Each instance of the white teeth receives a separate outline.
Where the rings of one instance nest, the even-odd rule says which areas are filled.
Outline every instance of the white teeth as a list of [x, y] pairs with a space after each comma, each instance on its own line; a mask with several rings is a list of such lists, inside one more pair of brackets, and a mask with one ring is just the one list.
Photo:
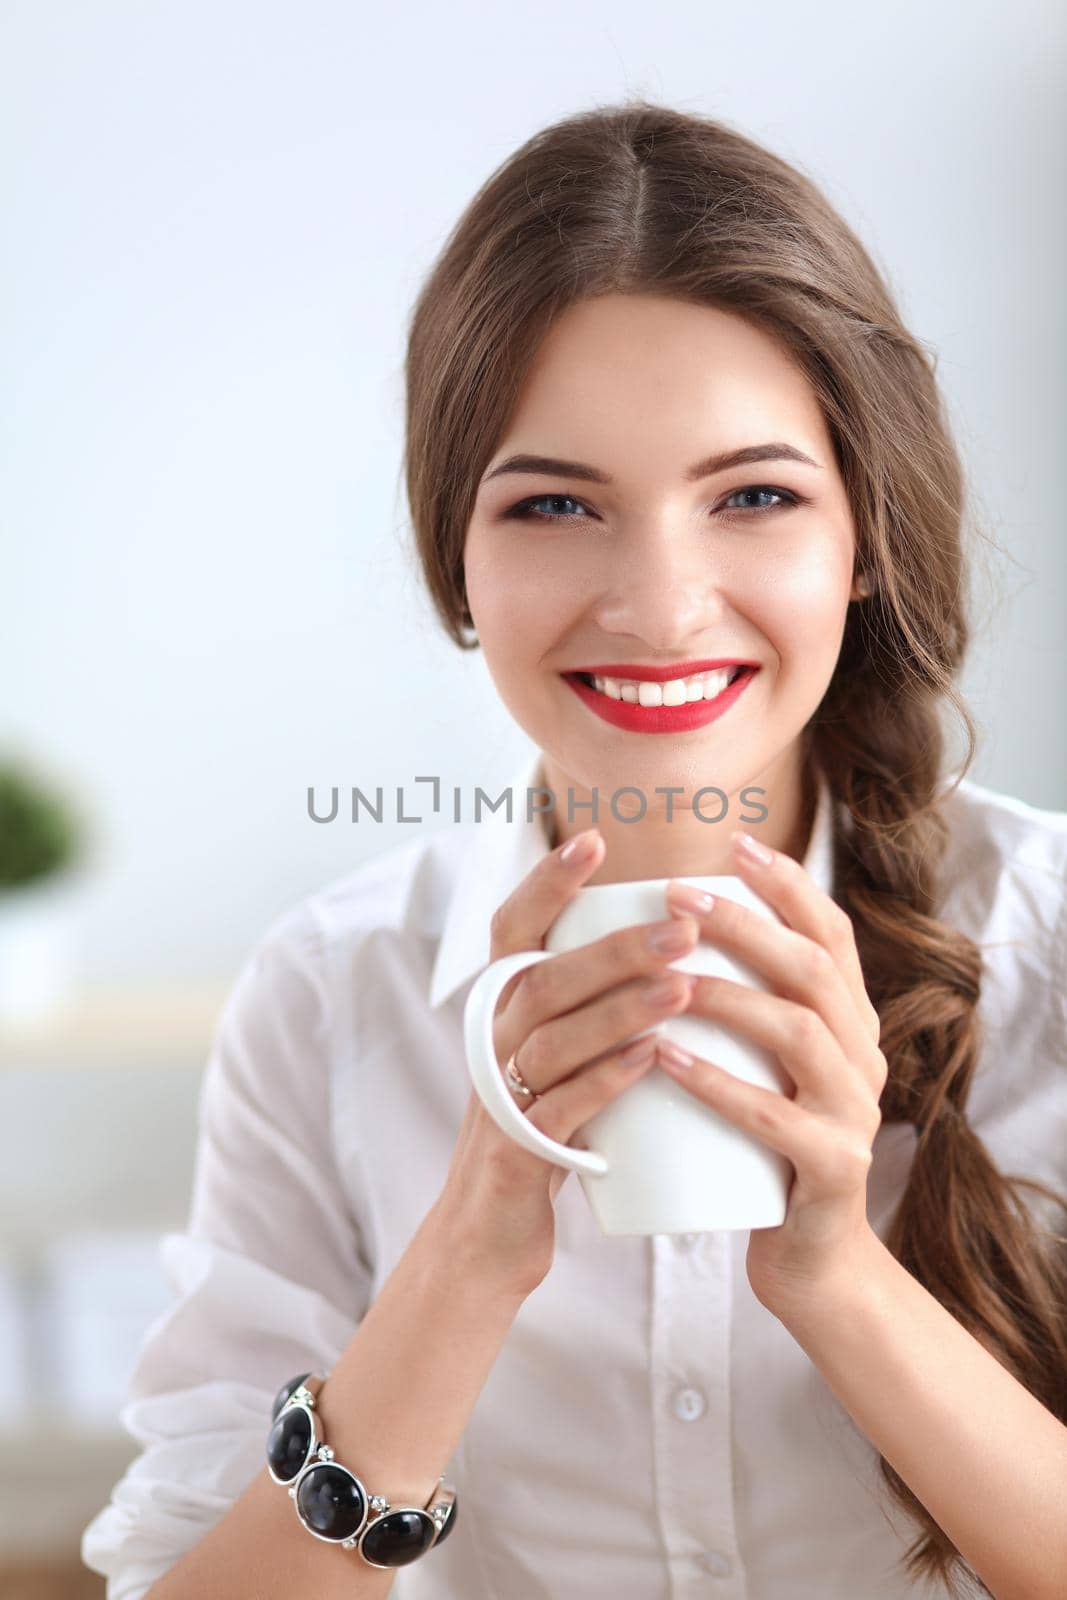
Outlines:
[[738, 668], [722, 668], [685, 679], [677, 679], [659, 683], [642, 680], [620, 680], [608, 677], [594, 677], [595, 688], [610, 698], [644, 706], [677, 706], [701, 700], [712, 700], [722, 693], [737, 672]]

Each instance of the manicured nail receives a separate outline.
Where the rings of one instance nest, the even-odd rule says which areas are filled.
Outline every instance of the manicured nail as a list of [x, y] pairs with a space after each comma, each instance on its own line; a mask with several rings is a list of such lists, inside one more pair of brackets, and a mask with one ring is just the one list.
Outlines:
[[714, 905], [714, 896], [691, 885], [677, 884], [670, 888], [669, 899], [678, 905], [701, 915], [708, 914]]
[[568, 842], [560, 852], [560, 860], [568, 865], [579, 865], [589, 860], [594, 852], [597, 830], [593, 829], [583, 831]]
[[656, 1049], [656, 1037], [654, 1033], [644, 1035], [622, 1048], [619, 1053], [620, 1062], [624, 1065], [636, 1067], [650, 1060]]
[[662, 1056], [671, 1064], [680, 1068], [686, 1068], [691, 1067], [695, 1058], [691, 1053], [683, 1049], [671, 1040], [660, 1037], [658, 1045], [658, 1053]]
[[735, 847], [741, 851], [750, 859], [764, 865], [770, 865], [773, 860], [773, 853], [749, 834], [744, 832], [735, 832], [732, 836]]
[[658, 926], [649, 936], [648, 940], [650, 947], [660, 954], [680, 955], [688, 952], [693, 942], [693, 931], [695, 926], [692, 922], [673, 919], [670, 924]]
[[692, 994], [695, 983], [695, 976], [690, 973], [673, 973], [647, 981], [642, 990], [642, 996], [650, 1004], [655, 1007], [674, 1004], [679, 994], [677, 978], [681, 977], [685, 982], [687, 1000]]

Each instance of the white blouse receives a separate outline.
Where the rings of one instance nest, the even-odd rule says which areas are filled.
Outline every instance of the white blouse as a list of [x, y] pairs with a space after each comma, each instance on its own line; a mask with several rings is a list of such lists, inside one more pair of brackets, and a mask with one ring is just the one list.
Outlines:
[[[196, 1172], [187, 1232], [166, 1234], [160, 1248], [174, 1299], [143, 1339], [120, 1420], [142, 1449], [82, 1536], [83, 1561], [108, 1578], [107, 1600], [135, 1600], [213, 1527], [264, 1465], [270, 1406], [280, 1384], [302, 1371], [329, 1371], [442, 1188], [470, 1090], [462, 1043], [463, 1002], [488, 959], [491, 912], [550, 846], [540, 815], [525, 821], [525, 789], [541, 785], [540, 751], [511, 779], [515, 821], [500, 811], [402, 843], [321, 889], [275, 920], [241, 970], [216, 1029], [201, 1091]], [[445, 1475], [458, 1489], [457, 1522], [446, 1543], [395, 1575], [396, 1600], [863, 1600], [944, 1597], [943, 1589], [907, 1583], [898, 1561], [916, 1531], [888, 1500], [874, 1450], [786, 1328], [754, 1298], [746, 1277], [747, 1231], [603, 1237], [572, 1174], [558, 1192], [556, 1262], [518, 1312]], [[984, 944], [983, 1049], [969, 1104], [969, 1118], [1001, 1169], [1067, 1187], [1067, 813], [1049, 812], [965, 780], [945, 801], [951, 823], [943, 917]], [[867, 1214], [883, 1240], [907, 1176], [916, 1138], [911, 1124], [882, 1124], [874, 1145]], [[822, 785], [804, 866], [823, 889], [831, 889], [831, 798]], [[279, 1488], [278, 1517], [295, 1515]]]

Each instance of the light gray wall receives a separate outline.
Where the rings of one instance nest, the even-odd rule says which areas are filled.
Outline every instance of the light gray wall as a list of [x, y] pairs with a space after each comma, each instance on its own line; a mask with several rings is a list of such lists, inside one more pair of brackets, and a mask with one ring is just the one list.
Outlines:
[[399, 826], [314, 826], [305, 815], [306, 785], [401, 783], [431, 771], [466, 790], [501, 783], [528, 747], [494, 694], [480, 657], [462, 658], [438, 634], [406, 550], [406, 510], [398, 484], [403, 326], [412, 297], [452, 222], [491, 168], [543, 123], [629, 91], [727, 119], [810, 171], [861, 233], [888, 274], [913, 329], [934, 347], [979, 504], [1005, 551], [978, 597], [989, 618], [965, 683], [985, 733], [973, 777], [1040, 805], [1067, 810], [1064, 623], [1067, 577], [1063, 522], [1065, 133], [1062, 7], [1050, 2], [857, 5], [574, 4], [407, 6], [113, 3], [9, 5], [2, 20], [4, 394], [0, 741], [43, 760], [83, 791], [98, 821], [98, 847], [83, 899], [87, 972], [102, 979], [228, 974], [272, 915], [304, 892], [413, 831]]

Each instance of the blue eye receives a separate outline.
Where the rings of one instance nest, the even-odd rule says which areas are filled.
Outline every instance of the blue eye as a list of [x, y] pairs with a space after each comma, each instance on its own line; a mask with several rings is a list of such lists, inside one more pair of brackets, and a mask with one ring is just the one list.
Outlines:
[[[724, 503], [723, 513], [728, 520], [739, 519], [745, 520], [794, 507], [806, 502], [802, 497], [769, 485], [753, 485], [732, 492]], [[574, 506], [583, 506], [582, 502], [571, 496], [562, 494], [546, 494], [524, 499], [505, 513], [508, 518], [557, 522], [582, 520], [566, 513], [542, 511], [535, 508], [546, 502], [568, 502]], [[729, 501], [747, 495], [774, 496], [778, 504], [753, 507], [729, 507]]]
[[546, 501], [569, 501], [573, 505], [581, 504], [572, 497], [558, 494], [548, 494], [536, 497], [532, 497], [521, 502], [507, 513], [508, 517], [525, 518], [532, 520], [555, 521], [575, 520], [574, 518], [561, 514], [541, 511], [533, 509], [539, 504]]
[[742, 508], [734, 508], [742, 515], [760, 515], [764, 513], [797, 505], [800, 500], [788, 491], [782, 491], [770, 486], [751, 486], [733, 492], [727, 499], [733, 499], [737, 496], [753, 495], [774, 496], [780, 503], [776, 505]]

